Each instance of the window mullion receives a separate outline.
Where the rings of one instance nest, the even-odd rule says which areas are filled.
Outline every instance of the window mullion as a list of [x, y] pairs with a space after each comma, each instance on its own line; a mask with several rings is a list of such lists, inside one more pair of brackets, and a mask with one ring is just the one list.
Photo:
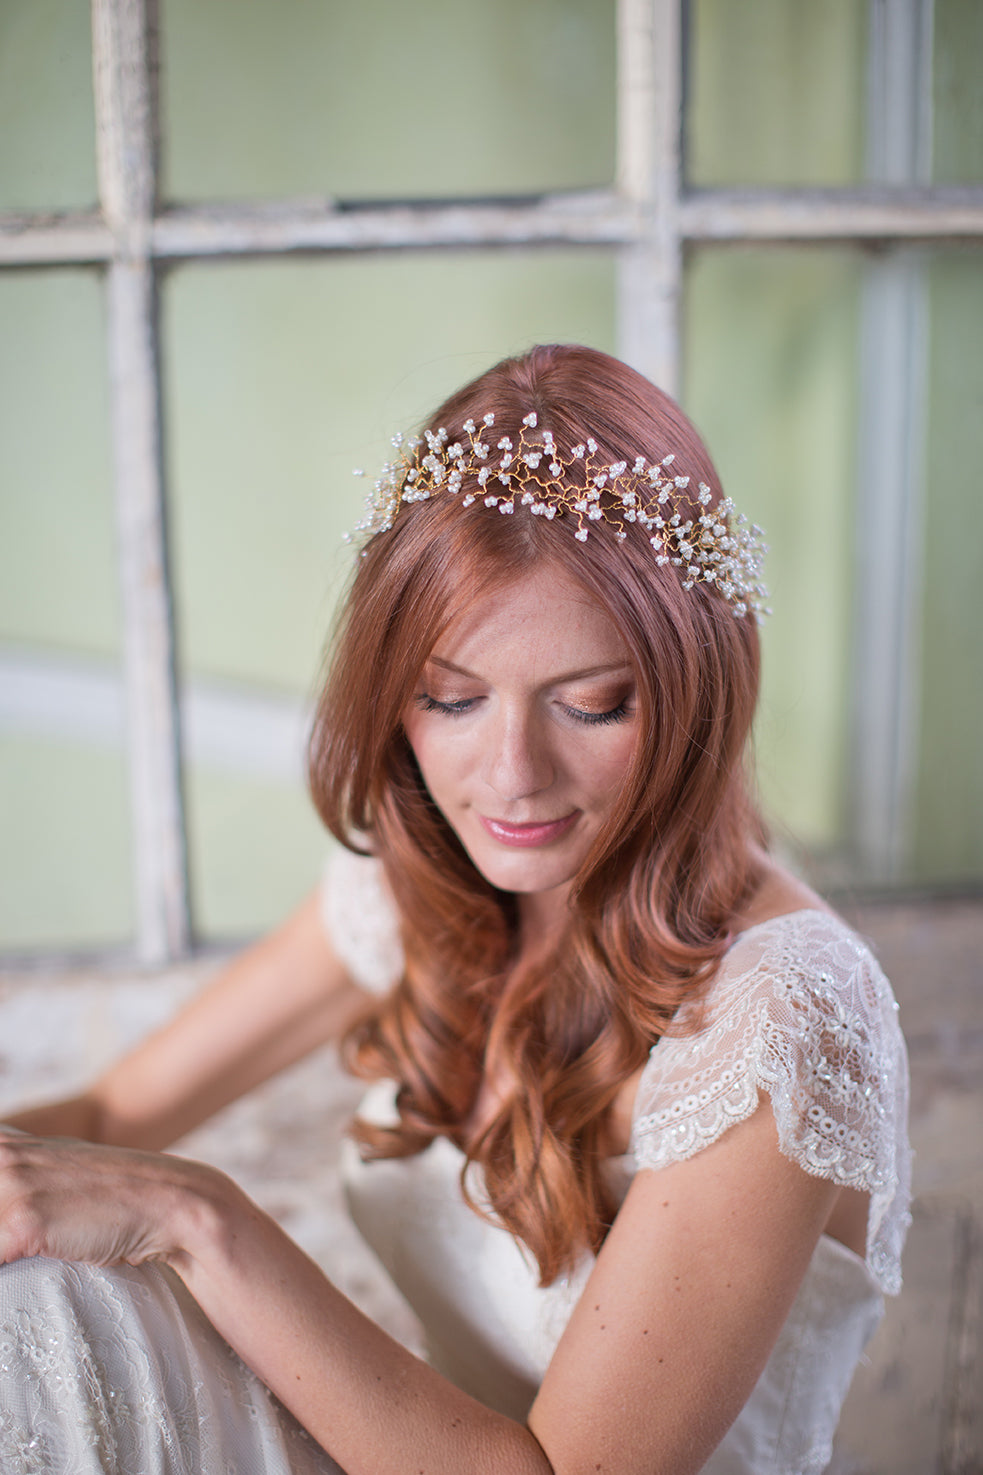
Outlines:
[[[406, 203], [338, 209], [288, 199], [169, 208], [154, 217], [149, 253], [158, 261], [283, 255], [295, 251], [330, 254], [380, 250], [486, 248], [522, 245], [632, 245], [650, 240], [651, 225], [645, 219], [646, 159], [644, 109], [636, 97], [630, 111], [622, 98], [623, 167], [620, 189], [563, 193], [507, 203], [479, 199], [436, 205]], [[685, 192], [669, 204], [682, 242], [713, 244], [886, 244], [940, 240], [977, 242], [983, 239], [983, 189], [978, 186], [905, 187], [877, 185], [833, 189], [709, 189]], [[55, 215], [0, 212], [0, 267], [104, 263], [114, 258], [115, 242], [101, 215], [75, 211]]]
[[876, 245], [939, 240], [978, 241], [983, 238], [983, 190], [978, 186], [910, 186], [875, 184], [832, 189], [806, 188], [702, 189], [686, 193], [678, 204], [679, 233], [686, 242], [713, 244], [753, 244], [824, 245], [872, 243]]
[[93, 0], [93, 53], [100, 201], [113, 241], [107, 284], [109, 363], [123, 633], [123, 658], [136, 893], [138, 955], [155, 964], [182, 956], [190, 942], [171, 605], [165, 543], [156, 293], [151, 247], [156, 188], [155, 14], [153, 0]]
[[618, 188], [636, 210], [636, 239], [620, 250], [618, 276], [618, 341], [620, 354], [638, 370], [672, 393], [678, 392], [682, 248], [677, 217], [681, 188], [682, 18], [680, 0], [618, 0]]
[[[861, 356], [853, 673], [853, 726], [850, 819], [855, 860], [861, 878], [878, 883], [894, 881], [902, 874], [908, 846], [917, 757], [919, 641], [921, 590], [920, 532], [924, 509], [925, 378], [928, 348], [927, 282], [923, 253], [909, 246], [867, 261], [861, 308]], [[867, 173], [869, 178], [888, 186], [918, 185], [930, 170], [932, 106], [932, 0], [871, 0], [868, 81]]]

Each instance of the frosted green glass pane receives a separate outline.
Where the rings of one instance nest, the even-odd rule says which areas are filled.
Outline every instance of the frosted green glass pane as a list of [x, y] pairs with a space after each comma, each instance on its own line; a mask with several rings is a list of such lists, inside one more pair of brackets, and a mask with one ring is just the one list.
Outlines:
[[696, 185], [844, 185], [862, 179], [866, 6], [852, 0], [740, 0], [691, 0], [688, 51], [688, 87], [685, 126], [687, 176]]
[[0, 209], [46, 210], [93, 206], [97, 195], [90, 39], [90, 7], [75, 0], [0, 0], [0, 195]]
[[983, 355], [983, 252], [954, 250], [935, 254], [929, 267], [930, 337], [926, 498], [918, 779], [912, 863], [913, 877], [926, 882], [979, 882], [983, 877], [983, 660], [980, 653], [983, 628], [983, 505], [980, 494], [980, 468], [983, 464]]
[[934, 88], [933, 149], [933, 179], [941, 183], [983, 183], [983, 7], [978, 0], [934, 0], [933, 84]]
[[132, 929], [128, 803], [123, 754], [116, 750], [7, 736], [0, 738], [0, 951], [100, 948], [126, 944]]
[[302, 786], [260, 781], [203, 768], [192, 768], [186, 776], [192, 909], [196, 939], [242, 938], [258, 934], [280, 922], [317, 883], [331, 842], [320, 823]]
[[766, 577], [775, 614], [763, 624], [763, 692], [756, 737], [762, 791], [767, 811], [780, 827], [818, 853], [833, 851], [842, 838], [845, 734], [849, 680], [848, 625], [851, 585], [859, 262], [844, 252], [704, 251], [695, 254], [687, 280], [685, 405], [706, 436], [726, 488], [742, 510], [765, 527], [769, 549]]
[[226, 0], [166, 0], [162, 8], [165, 195], [182, 200], [302, 195], [365, 199], [510, 194], [602, 184], [614, 174], [615, 0], [431, 0], [425, 5], [407, 5], [404, 0], [280, 0], [238, 0], [231, 11]]
[[108, 430], [102, 292], [97, 274], [67, 270], [0, 274], [0, 641], [46, 644], [99, 654], [114, 653], [120, 644]]
[[173, 564], [182, 668], [188, 674], [306, 693], [310, 688], [335, 594], [351, 563], [341, 537], [360, 517], [365, 485], [350, 475], [354, 466], [373, 468], [389, 457], [391, 433], [418, 422], [452, 389], [505, 354], [537, 341], [582, 340], [610, 350], [613, 343], [613, 258], [607, 251], [456, 253], [246, 264], [178, 270], [167, 282], [164, 300]]

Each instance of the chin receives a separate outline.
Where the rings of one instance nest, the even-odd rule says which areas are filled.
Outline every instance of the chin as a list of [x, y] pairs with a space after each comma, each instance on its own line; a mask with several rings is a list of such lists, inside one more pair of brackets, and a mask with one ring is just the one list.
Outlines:
[[488, 854], [483, 847], [466, 847], [473, 864], [483, 877], [498, 890], [518, 894], [535, 894], [554, 890], [571, 882], [579, 868], [579, 863], [564, 862], [558, 857], [549, 857], [545, 851], [526, 851], [521, 854]]

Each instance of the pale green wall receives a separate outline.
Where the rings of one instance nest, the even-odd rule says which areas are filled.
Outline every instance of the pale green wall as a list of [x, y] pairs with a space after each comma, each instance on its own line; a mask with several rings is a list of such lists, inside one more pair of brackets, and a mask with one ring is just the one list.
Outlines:
[[[361, 490], [350, 469], [383, 461], [393, 431], [418, 420], [457, 383], [504, 353], [541, 338], [575, 338], [613, 347], [613, 267], [609, 253], [588, 252], [414, 255], [183, 268], [168, 277], [163, 294], [171, 534], [181, 674], [307, 695], [311, 690], [331, 612], [351, 558], [340, 537], [360, 516]], [[239, 0], [232, 25], [226, 7], [189, 0], [167, 0], [162, 12], [163, 194], [180, 200], [302, 194], [365, 198], [514, 193], [604, 184], [614, 168], [614, 0], [508, 0], [495, 4], [440, 0], [410, 10], [398, 0], [349, 5]], [[297, 790], [189, 767], [186, 788], [195, 926], [206, 935], [254, 929], [273, 919], [309, 882], [324, 842]]]
[[[118, 669], [120, 634], [109, 446], [102, 280], [94, 271], [55, 269], [0, 274], [0, 644], [11, 650], [80, 659], [112, 674]], [[130, 857], [124, 756], [120, 748], [100, 748], [84, 741], [16, 732], [0, 737], [0, 946], [8, 950], [45, 946], [106, 946], [127, 939], [131, 925]]]
[[109, 443], [103, 289], [100, 275], [82, 270], [50, 269], [0, 275], [0, 640], [62, 647], [102, 656], [116, 656], [120, 641]]
[[163, 0], [163, 95], [168, 143], [165, 153], [165, 195], [184, 200], [294, 194], [357, 199], [508, 194], [603, 184], [614, 169], [614, 0], [433, 0], [411, 6], [404, 0], [278, 0], [226, 0]]
[[[450, 388], [506, 352], [546, 337], [614, 346], [614, 254], [599, 250], [529, 250], [187, 264], [161, 273], [168, 508], [181, 679], [294, 698], [309, 694], [334, 600], [349, 564], [339, 534], [359, 516], [360, 489], [349, 468], [381, 462], [392, 431], [417, 421]], [[586, 187], [611, 181], [614, 167], [614, 0], [376, 0], [355, 6], [338, 0], [161, 0], [164, 197], [188, 201], [266, 196], [431, 197]], [[861, 256], [844, 251], [706, 250], [687, 260], [684, 400], [705, 432], [730, 492], [768, 530], [774, 617], [765, 630], [765, 690], [758, 740], [767, 807], [817, 853], [843, 848], [844, 809]], [[0, 642], [117, 671], [119, 643], [101, 276], [97, 269], [0, 273]], [[941, 250], [930, 262], [929, 431], [919, 752], [912, 879], [962, 881], [983, 874], [979, 565], [981, 253]], [[692, 0], [687, 135], [692, 182], [845, 184], [862, 178], [866, 7], [855, 0]], [[109, 745], [11, 734], [0, 750], [0, 948], [125, 942], [132, 927], [123, 753]], [[72, 0], [0, 0], [0, 209], [88, 207], [96, 194], [87, 6]], [[257, 930], [278, 917], [317, 875], [324, 843], [298, 784], [195, 764], [185, 774], [195, 924], [205, 937]], [[983, 165], [982, 7], [973, 0], [936, 0], [934, 177], [978, 181]]]
[[763, 626], [763, 692], [755, 735], [763, 802], [778, 830], [823, 853], [842, 843], [849, 662], [849, 620], [853, 548], [859, 260], [849, 252], [773, 250], [704, 250], [693, 257], [686, 281], [686, 405], [710, 444], [726, 489], [741, 509], [765, 527], [769, 549], [766, 578], [774, 614]]
[[[687, 260], [684, 402], [707, 438], [729, 494], [766, 529], [769, 546], [767, 578], [774, 615], [763, 627], [763, 692], [755, 734], [762, 802], [778, 834], [826, 855], [842, 845], [849, 684], [849, 629], [855, 465], [860, 259], [844, 250], [698, 249]], [[689, 95], [686, 134], [689, 179], [696, 185], [844, 185], [862, 179], [866, 10], [854, 0], [762, 0], [736, 5], [729, 0], [694, 0], [690, 7]]]
[[27, 951], [41, 947], [111, 947], [129, 939], [132, 926], [132, 896], [126, 776], [121, 752], [37, 737], [0, 736], [0, 939], [5, 950]]
[[689, 104], [686, 121], [687, 174], [696, 185], [843, 185], [860, 181], [863, 174], [863, 141], [866, 5], [853, 0], [689, 0]]
[[928, 394], [928, 435], [925, 490], [923, 623], [921, 634], [920, 691], [920, 730], [913, 853], [908, 871], [916, 881], [978, 882], [983, 873], [983, 471], [983, 252], [950, 250], [934, 254], [930, 267], [931, 339]]
[[[450, 390], [503, 355], [540, 340], [575, 340], [613, 349], [614, 266], [610, 251], [418, 254], [183, 268], [168, 279], [164, 299], [171, 536], [181, 674], [307, 696], [311, 692], [332, 610], [353, 557], [341, 538], [360, 518], [365, 484], [351, 476], [355, 465], [372, 471], [391, 455], [390, 435], [420, 422]], [[241, 932], [270, 921], [310, 883], [325, 845], [310, 811], [287, 786], [236, 779], [208, 768], [188, 767], [189, 857], [196, 924], [206, 936]]]
[[316, 882], [328, 852], [328, 841], [302, 784], [264, 779], [221, 771], [212, 766], [188, 765], [185, 774], [190, 885], [196, 933], [203, 938], [239, 938], [271, 925], [286, 915]]
[[983, 5], [977, 0], [934, 0], [933, 84], [935, 107], [933, 126], [933, 179], [941, 183], [967, 184], [983, 182]]
[[[542, 337], [579, 338], [613, 347], [613, 263], [607, 253], [541, 251], [187, 266], [162, 276], [165, 434], [180, 676], [280, 695], [309, 694], [334, 600], [350, 562], [339, 536], [359, 515], [360, 492], [350, 467], [383, 459], [392, 431], [424, 414], [452, 385], [506, 351]], [[302, 0], [161, 0], [163, 195], [187, 199], [309, 194], [345, 196], [495, 194], [597, 185], [612, 178], [614, 150], [614, 0], [449, 0], [411, 8], [394, 0], [357, 6]], [[61, 270], [0, 275], [0, 642], [117, 672], [119, 645], [101, 274]], [[0, 792], [0, 947], [99, 945], [127, 940], [131, 925], [124, 755], [111, 745], [12, 734], [4, 739]], [[89, 207], [96, 193], [88, 6], [68, 0], [0, 0], [0, 125], [13, 146], [0, 151], [0, 208]], [[189, 764], [185, 776], [194, 924], [202, 936], [257, 930], [277, 918], [315, 879], [325, 844], [299, 784]]]
[[0, 210], [40, 210], [95, 207], [97, 195], [90, 41], [90, 6], [79, 0], [0, 0]]
[[389, 458], [391, 434], [418, 424], [452, 389], [505, 354], [541, 340], [582, 340], [613, 349], [614, 268], [611, 252], [591, 249], [572, 252], [532, 251], [382, 255], [326, 261], [285, 261], [183, 269], [169, 279], [164, 294], [172, 541], [183, 670], [308, 693], [337, 588], [351, 561], [342, 536], [360, 517], [365, 485], [351, 475], [356, 465], [371, 470]]
[[[851, 535], [855, 497], [858, 316], [862, 255], [837, 251], [796, 251], [707, 249], [691, 255], [687, 279], [686, 403], [710, 441], [729, 489], [768, 529], [775, 618], [764, 629], [765, 679], [757, 736], [763, 794], [769, 813], [815, 853], [847, 862], [846, 747], [850, 678], [849, 617], [855, 561]], [[983, 459], [983, 252], [927, 251], [929, 343], [924, 535], [919, 546], [922, 623], [914, 685], [918, 709], [911, 833], [900, 879], [928, 884], [978, 882], [983, 873], [983, 687], [978, 635], [983, 626], [983, 505], [980, 494]], [[691, 7], [689, 174], [695, 184], [845, 184], [862, 178], [866, 6], [843, 0], [815, 6], [807, 0], [695, 0]], [[935, 0], [933, 179], [967, 184], [983, 180], [983, 7], [972, 0]]]

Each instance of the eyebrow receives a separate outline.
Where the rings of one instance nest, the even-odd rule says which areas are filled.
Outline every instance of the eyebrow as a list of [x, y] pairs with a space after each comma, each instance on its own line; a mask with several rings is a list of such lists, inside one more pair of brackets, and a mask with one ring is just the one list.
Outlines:
[[[622, 671], [631, 671], [630, 661], [620, 661], [577, 670], [552, 677], [548, 685], [560, 685]], [[476, 681], [484, 680], [480, 676], [448, 660], [432, 655], [427, 663]]]

